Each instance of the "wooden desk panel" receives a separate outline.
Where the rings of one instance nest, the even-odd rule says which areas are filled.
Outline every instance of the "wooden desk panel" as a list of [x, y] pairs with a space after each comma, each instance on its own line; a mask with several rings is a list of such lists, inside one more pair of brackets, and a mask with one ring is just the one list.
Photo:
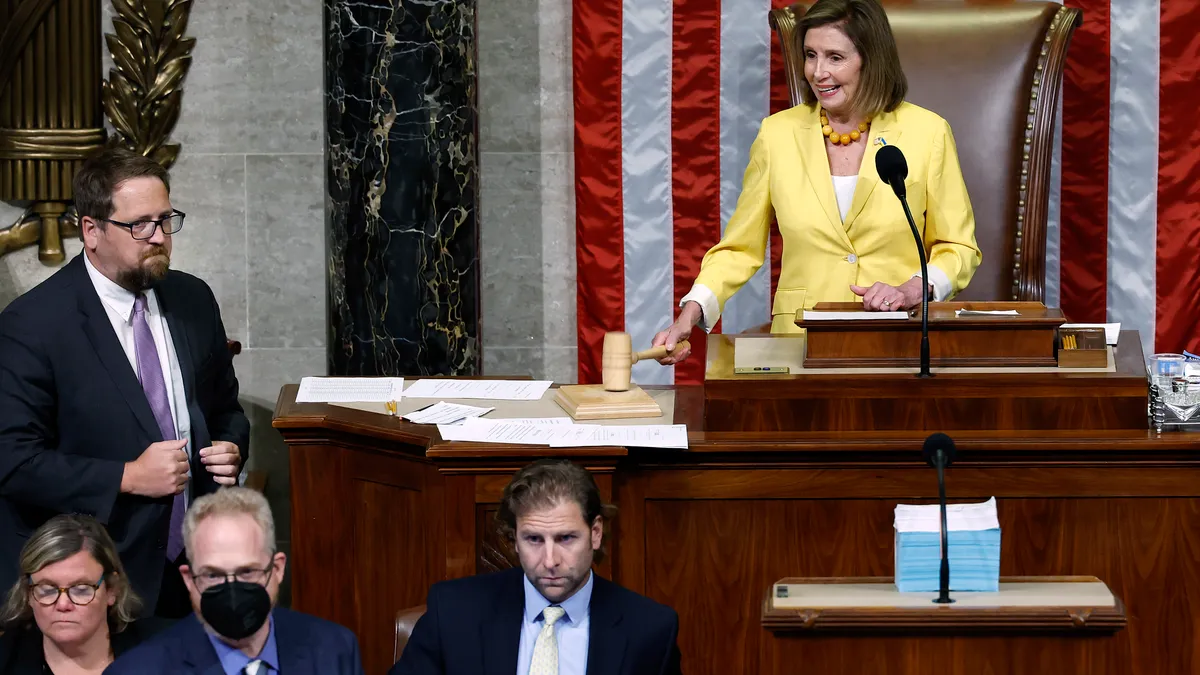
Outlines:
[[974, 373], [940, 372], [930, 379], [920, 379], [911, 374], [892, 372], [848, 374], [809, 371], [788, 375], [737, 375], [733, 373], [733, 336], [710, 335], [705, 389], [704, 430], [709, 431], [752, 432], [761, 431], [814, 432], [833, 431], [936, 430], [1143, 430], [1149, 428], [1147, 411], [1148, 385], [1140, 341], [1135, 331], [1123, 331], [1114, 352], [1115, 370], [1065, 373], [1055, 371]]
[[[600, 571], [622, 584], [677, 607], [686, 673], [761, 674], [815, 669], [825, 673], [928, 672], [948, 657], [954, 673], [984, 673], [979, 654], [993, 653], [992, 672], [1044, 672], [1045, 647], [1035, 640], [985, 637], [985, 643], [959, 643], [954, 638], [872, 639], [868, 648], [854, 638], [775, 638], [759, 624], [762, 589], [784, 576], [892, 575], [892, 509], [897, 502], [931, 501], [936, 495], [935, 474], [918, 459], [925, 430], [735, 432], [704, 427], [705, 392], [699, 387], [676, 388], [676, 420], [689, 426], [690, 451], [654, 451], [620, 448], [579, 448], [562, 451], [536, 447], [444, 443], [433, 429], [347, 408], [294, 403], [295, 385], [282, 390], [274, 421], [288, 442], [292, 465], [293, 550], [291, 562], [295, 608], [343, 623], [360, 635], [366, 672], [384, 672], [390, 663], [394, 612], [424, 602], [427, 587], [438, 580], [463, 576], [513, 562], [490, 529], [490, 516], [508, 478], [517, 468], [539, 456], [568, 456], [595, 472], [602, 491], [619, 509], [611, 541], [613, 557]], [[976, 430], [955, 431], [960, 459], [947, 473], [949, 495], [961, 501], [998, 497], [1003, 530], [1003, 575], [1094, 575], [1104, 580], [1126, 604], [1130, 625], [1110, 638], [1075, 638], [1073, 663], [1060, 672], [1138, 674], [1200, 672], [1200, 625], [1191, 613], [1200, 602], [1200, 434], [1121, 430]]]
[[[633, 472], [621, 486], [622, 509], [638, 499], [639, 522], [621, 522], [619, 578], [625, 584], [675, 608], [683, 618], [680, 639], [686, 673], [792, 673], [780, 663], [824, 664], [816, 672], [841, 673], [989, 672], [978, 667], [996, 648], [1013, 654], [1013, 666], [1036, 664], [1029, 670], [994, 669], [990, 672], [1155, 673], [1195, 672], [1200, 663], [1188, 647], [1200, 633], [1192, 608], [1200, 599], [1200, 573], [1189, 551], [1200, 551], [1200, 468], [1171, 470], [1193, 485], [1187, 497], [1112, 496], [1102, 489], [1055, 490], [1048, 480], [1037, 493], [1059, 493], [1053, 497], [1027, 497], [1031, 486], [1019, 476], [1013, 482], [992, 471], [959, 470], [948, 479], [951, 500], [974, 501], [997, 495], [1002, 531], [1002, 576], [1086, 574], [1103, 578], [1126, 605], [1130, 626], [1109, 638], [1031, 637], [1027, 647], [1014, 651], [1012, 640], [995, 638], [948, 638], [904, 646], [906, 640], [772, 635], [760, 626], [761, 592], [782, 575], [827, 576], [891, 576], [894, 572], [892, 514], [896, 502], [935, 502], [937, 486], [929, 475], [924, 489], [914, 492], [912, 479], [886, 489], [886, 472], [868, 469], [780, 472], [768, 469], [692, 469], [688, 475], [705, 479], [687, 491], [669, 468]], [[1137, 494], [1143, 479], [1153, 486], [1164, 478], [1117, 467], [1106, 472], [1102, 485], [1124, 485], [1119, 494]], [[1060, 647], [1038, 646], [1039, 641], [1064, 641], [1083, 646], [1067, 648], [1071, 663], [1045, 662], [1046, 655], [1064, 653]], [[948, 670], [936, 656], [957, 653], [963, 658]], [[882, 666], [865, 668], [855, 654], [874, 654], [867, 661]], [[891, 495], [872, 498], [878, 486]], [[724, 647], [712, 648], [718, 635]], [[783, 486], [793, 479], [791, 494]]]

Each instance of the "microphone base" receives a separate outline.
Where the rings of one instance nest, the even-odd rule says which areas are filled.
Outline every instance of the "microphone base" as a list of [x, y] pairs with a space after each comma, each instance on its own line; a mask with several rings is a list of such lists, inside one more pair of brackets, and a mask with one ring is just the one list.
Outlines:
[[931, 601], [935, 604], [951, 604], [955, 602], [955, 601], [947, 596], [945, 597], [939, 597]]

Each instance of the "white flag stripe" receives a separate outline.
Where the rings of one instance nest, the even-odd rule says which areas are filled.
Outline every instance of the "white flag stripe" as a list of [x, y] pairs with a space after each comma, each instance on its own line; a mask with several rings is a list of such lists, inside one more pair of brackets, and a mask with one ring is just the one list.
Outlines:
[[[623, 0], [621, 103], [625, 326], [637, 350], [648, 348], [655, 333], [669, 325], [674, 318], [673, 295], [674, 271], [671, 130], [672, 0]], [[673, 382], [673, 369], [663, 368], [652, 360], [634, 365], [633, 380], [643, 384], [669, 384]]]
[[1059, 101], [1055, 124], [1054, 145], [1051, 163], [1049, 201], [1047, 214], [1046, 241], [1045, 293], [1044, 304], [1049, 307], [1058, 307], [1060, 303], [1061, 257], [1061, 199], [1062, 177], [1062, 117], [1063, 113], [1062, 98], [1063, 93], [1060, 85]]
[[[720, 224], [722, 235], [741, 192], [743, 176], [749, 161], [749, 150], [763, 120], [770, 112], [770, 78], [771, 30], [767, 21], [771, 0], [723, 0], [721, 4], [720, 106]], [[769, 321], [770, 269], [769, 243], [763, 267], [726, 305], [722, 314], [722, 333], [738, 333]]]
[[1107, 320], [1139, 331], [1146, 355], [1153, 352], [1156, 323], [1156, 261], [1159, 89], [1159, 0], [1111, 0], [1111, 84], [1109, 161]]

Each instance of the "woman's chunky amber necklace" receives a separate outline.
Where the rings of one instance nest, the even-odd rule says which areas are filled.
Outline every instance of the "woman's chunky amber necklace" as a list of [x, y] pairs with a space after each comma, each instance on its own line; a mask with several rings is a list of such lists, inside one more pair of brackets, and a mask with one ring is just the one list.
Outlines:
[[870, 119], [860, 123], [857, 130], [853, 130], [846, 134], [837, 134], [829, 124], [827, 113], [822, 107], [820, 110], [820, 120], [823, 134], [833, 145], [848, 145], [866, 135], [870, 127], [871, 122]]

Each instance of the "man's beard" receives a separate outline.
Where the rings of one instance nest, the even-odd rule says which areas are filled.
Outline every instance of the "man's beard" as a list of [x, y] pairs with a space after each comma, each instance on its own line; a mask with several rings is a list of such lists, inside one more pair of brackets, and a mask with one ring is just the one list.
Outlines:
[[[156, 246], [142, 255], [136, 268], [120, 270], [117, 281], [119, 285], [134, 293], [138, 293], [153, 288], [166, 277], [170, 264], [169, 254], [164, 246]], [[166, 260], [147, 264], [147, 260], [156, 256], [163, 256]]]

